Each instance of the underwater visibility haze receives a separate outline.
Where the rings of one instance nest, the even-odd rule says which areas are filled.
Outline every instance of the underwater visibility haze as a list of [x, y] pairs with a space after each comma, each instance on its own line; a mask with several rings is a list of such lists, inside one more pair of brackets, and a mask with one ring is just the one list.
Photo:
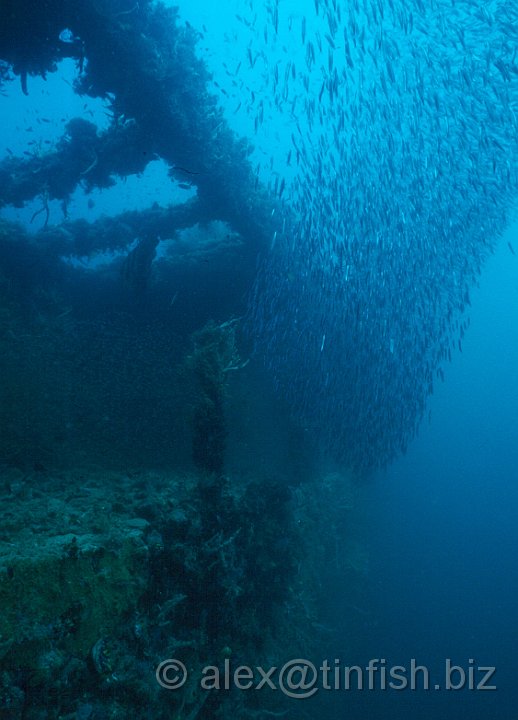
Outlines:
[[518, 6], [510, 0], [232, 0], [217, 4], [202, 0], [0, 0], [0, 715], [7, 720], [272, 718], [515, 718], [518, 704], [515, 669], [518, 425]]

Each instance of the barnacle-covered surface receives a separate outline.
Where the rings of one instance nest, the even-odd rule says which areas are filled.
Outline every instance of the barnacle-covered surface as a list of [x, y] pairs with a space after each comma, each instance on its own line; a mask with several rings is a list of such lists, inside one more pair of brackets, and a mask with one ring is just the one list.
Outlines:
[[[145, 520], [131, 517], [131, 504], [123, 508], [123, 488], [119, 478], [111, 476], [112, 486], [110, 493], [104, 493], [101, 478], [71, 475], [53, 478], [30, 475], [12, 469], [2, 474], [2, 529], [1, 546], [2, 582], [0, 586], [2, 659], [5, 666], [42, 670], [40, 655], [44, 656], [52, 647], [66, 658], [65, 651], [76, 657], [86, 658], [101, 632], [112, 633], [123, 616], [135, 610], [137, 601], [144, 591], [148, 564], [148, 550], [143, 537], [148, 524]], [[119, 506], [114, 513], [118, 497]]]
[[90, 707], [90, 717], [170, 717], [187, 710], [195, 717], [227, 716], [230, 712], [287, 712], [288, 707], [275, 692], [250, 695], [209, 695], [194, 681], [176, 693], [162, 691], [155, 679], [155, 668], [166, 658], [180, 658], [191, 670], [213, 665], [222, 669], [226, 660], [236, 664], [272, 666], [296, 654], [316, 652], [322, 637], [322, 610], [326, 593], [321, 583], [340, 569], [350, 574], [351, 594], [343, 599], [354, 605], [365, 579], [366, 565], [353, 548], [350, 558], [342, 541], [356, 492], [347, 478], [331, 473], [292, 492], [270, 478], [234, 482], [196, 474], [88, 472], [26, 473], [12, 469], [1, 474], [0, 599], [2, 610], [0, 625], [1, 707], [8, 718], [78, 717]]

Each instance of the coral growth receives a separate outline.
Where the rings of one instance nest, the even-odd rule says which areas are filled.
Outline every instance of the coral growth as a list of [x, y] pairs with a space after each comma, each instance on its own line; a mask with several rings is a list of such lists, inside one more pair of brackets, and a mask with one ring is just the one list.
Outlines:
[[197, 389], [193, 418], [193, 433], [192, 450], [194, 463], [201, 470], [218, 474], [223, 472], [226, 433], [224, 411], [225, 386], [228, 372], [240, 369], [246, 365], [239, 357], [236, 344], [236, 334], [237, 320], [233, 319], [220, 325], [210, 322], [193, 336], [194, 350], [186, 361], [197, 381]]

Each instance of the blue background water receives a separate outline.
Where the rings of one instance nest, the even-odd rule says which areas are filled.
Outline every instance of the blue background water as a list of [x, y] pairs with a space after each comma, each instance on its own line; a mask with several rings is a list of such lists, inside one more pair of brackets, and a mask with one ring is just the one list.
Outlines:
[[516, 688], [516, 646], [518, 571], [516, 563], [518, 495], [518, 328], [515, 321], [518, 311], [518, 258], [512, 256], [505, 241], [513, 242], [518, 228], [513, 227], [488, 264], [478, 290], [473, 293], [472, 322], [461, 353], [456, 355], [443, 385], [439, 385], [431, 401], [432, 423], [424, 423], [419, 436], [407, 453], [367, 490], [367, 512], [370, 543], [373, 602], [379, 623], [365, 630], [365, 658], [385, 656], [388, 665], [408, 665], [411, 658], [434, 669], [440, 683], [446, 657], [466, 668], [471, 657], [476, 665], [496, 666], [496, 691], [482, 692], [378, 693], [374, 699], [364, 692], [355, 701], [361, 709], [367, 704], [373, 717], [438, 717], [463, 718], [514, 717], [518, 699]]

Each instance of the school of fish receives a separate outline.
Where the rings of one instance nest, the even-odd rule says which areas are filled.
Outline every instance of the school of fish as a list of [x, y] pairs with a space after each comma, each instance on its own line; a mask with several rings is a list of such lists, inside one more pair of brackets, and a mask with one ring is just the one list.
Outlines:
[[[279, 387], [307, 428], [331, 453], [363, 474], [385, 465], [406, 449], [427, 411], [427, 399], [453, 353], [462, 349], [462, 339], [469, 322], [470, 290], [512, 215], [517, 194], [518, 112], [518, 4], [510, 0], [361, 0], [315, 0], [310, 13], [284, 16], [282, 3], [275, 0], [268, 6], [268, 22], [247, 49], [249, 67], [261, 63], [266, 80], [261, 96], [254, 91], [248, 105], [258, 131], [273, 109], [284, 118], [290, 142], [270, 163], [271, 186], [283, 208], [273, 211], [278, 222], [251, 300], [252, 329], [257, 346]], [[300, 52], [282, 51], [281, 32], [298, 42]], [[254, 27], [253, 2], [243, 24]]]

